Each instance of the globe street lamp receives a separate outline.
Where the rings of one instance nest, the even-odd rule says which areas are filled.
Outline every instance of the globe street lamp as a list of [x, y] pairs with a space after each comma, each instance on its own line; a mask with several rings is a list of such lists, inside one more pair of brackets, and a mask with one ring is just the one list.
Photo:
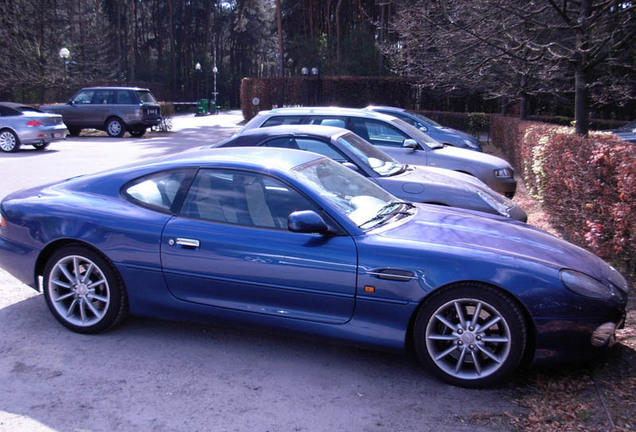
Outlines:
[[217, 91], [217, 77], [218, 69], [216, 65], [216, 60], [215, 58], [215, 63], [212, 70], [214, 77], [214, 88], [213, 92], [214, 102], [215, 113], [218, 112], [217, 103], [218, 92]]
[[196, 96], [197, 100], [199, 99], [200, 79], [201, 74], [202, 70], [201, 64], [198, 61], [195, 66], [195, 70], [197, 78]]
[[64, 47], [62, 47], [59, 51], [59, 56], [62, 60], [64, 64], [65, 76], [65, 81], [67, 77], [67, 65], [69, 64], [70, 52], [68, 48]]

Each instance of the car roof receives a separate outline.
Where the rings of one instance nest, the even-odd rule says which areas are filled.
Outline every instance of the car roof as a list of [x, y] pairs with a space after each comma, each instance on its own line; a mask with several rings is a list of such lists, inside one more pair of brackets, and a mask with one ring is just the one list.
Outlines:
[[351, 116], [378, 119], [389, 121], [394, 120], [393, 116], [380, 113], [359, 108], [348, 108], [329, 106], [331, 107], [295, 107], [275, 108], [268, 111], [263, 111], [258, 115], [274, 115], [278, 114], [283, 115], [332, 115]]
[[264, 139], [271, 137], [284, 135], [289, 136], [308, 135], [317, 136], [328, 139], [334, 136], [352, 132], [346, 129], [333, 126], [313, 125], [277, 125], [279, 126], [274, 126], [247, 130], [240, 135], [247, 137], [252, 136], [258, 136]]
[[370, 105], [365, 108], [365, 110], [383, 110], [397, 112], [407, 112], [407, 109], [398, 107], [388, 106], [378, 106]]
[[278, 170], [285, 172], [295, 167], [315, 160], [324, 158], [324, 156], [305, 151], [288, 149], [263, 147], [229, 147], [227, 148], [204, 148], [193, 151], [188, 151], [168, 157], [164, 161], [171, 165], [196, 166], [217, 166], [222, 165], [235, 168], [257, 169]]
[[36, 109], [36, 108], [30, 105], [21, 103], [9, 102], [2, 101], [1, 100], [0, 105], [3, 106], [15, 109], [18, 108], [22, 107]]
[[125, 90], [144, 91], [151, 91], [147, 88], [134, 87], [114, 86], [97, 86], [93, 87], [85, 87], [80, 90]]

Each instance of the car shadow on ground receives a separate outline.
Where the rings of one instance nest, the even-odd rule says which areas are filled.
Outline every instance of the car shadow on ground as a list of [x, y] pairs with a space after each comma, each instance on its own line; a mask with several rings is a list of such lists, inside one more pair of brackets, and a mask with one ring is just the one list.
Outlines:
[[[506, 430], [463, 423], [476, 411], [501, 413], [516, 410], [500, 389], [470, 390], [449, 386], [436, 380], [409, 356], [365, 350], [274, 332], [239, 327], [169, 322], [131, 317], [117, 328], [99, 335], [80, 335], [65, 329], [48, 313], [43, 297], [39, 295], [0, 309], [0, 324], [6, 337], [0, 344], [1, 386], [5, 390], [0, 396], [0, 410], [34, 420], [56, 430], [95, 430], [149, 428], [160, 418], [162, 430], [188, 430], [179, 419], [196, 418], [189, 430], [202, 430], [207, 422], [226, 422], [225, 431], [242, 416], [241, 430], [264, 415], [266, 420], [257, 430], [271, 430], [293, 421], [296, 411], [307, 425], [332, 418], [318, 430], [339, 430], [347, 424], [355, 430], [413, 430], [419, 425], [431, 424], [431, 428], [417, 430]], [[471, 400], [483, 401], [476, 406]]]

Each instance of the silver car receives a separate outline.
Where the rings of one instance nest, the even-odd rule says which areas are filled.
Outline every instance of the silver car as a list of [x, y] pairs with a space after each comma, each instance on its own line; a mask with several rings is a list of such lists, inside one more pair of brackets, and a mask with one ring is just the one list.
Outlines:
[[401, 164], [387, 154], [350, 131], [336, 127], [302, 125], [269, 127], [250, 130], [210, 147], [234, 147], [257, 146], [300, 149], [324, 155], [345, 165], [376, 183], [402, 200], [457, 207], [500, 215], [525, 222], [528, 216], [517, 203], [495, 192], [475, 177], [445, 169]]
[[395, 117], [370, 111], [358, 109], [330, 107], [308, 107], [304, 108], [281, 108], [261, 112], [246, 124], [239, 134], [250, 129], [280, 125], [303, 124], [324, 125], [342, 127], [350, 130], [375, 146], [379, 146], [384, 151], [402, 163], [443, 168], [468, 174], [478, 178], [494, 190], [510, 198], [514, 196], [516, 189], [516, 182], [513, 169], [509, 163], [498, 157], [474, 151], [453, 147], [445, 146], [418, 129]]
[[55, 114], [45, 113], [33, 107], [22, 104], [10, 102], [0, 102], [0, 150], [7, 152], [14, 152], [18, 151], [21, 145], [31, 145], [40, 150], [46, 148], [50, 142], [58, 140], [64, 140], [68, 132], [66, 126], [63, 122], [62, 116]]

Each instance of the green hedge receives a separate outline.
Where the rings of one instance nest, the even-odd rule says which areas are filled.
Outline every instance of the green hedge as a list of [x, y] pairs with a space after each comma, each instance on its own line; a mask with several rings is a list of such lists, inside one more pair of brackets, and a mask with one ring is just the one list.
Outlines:
[[572, 127], [564, 127], [535, 122], [525, 122], [509, 117], [493, 116], [491, 120], [491, 133], [493, 144], [502, 150], [507, 158], [523, 176], [532, 194], [541, 201], [554, 226], [562, 231], [567, 240], [586, 248], [614, 264], [626, 274], [633, 277], [636, 272], [636, 181], [636, 145], [621, 140], [613, 134], [604, 132], [593, 132], [587, 137], [575, 135]]

